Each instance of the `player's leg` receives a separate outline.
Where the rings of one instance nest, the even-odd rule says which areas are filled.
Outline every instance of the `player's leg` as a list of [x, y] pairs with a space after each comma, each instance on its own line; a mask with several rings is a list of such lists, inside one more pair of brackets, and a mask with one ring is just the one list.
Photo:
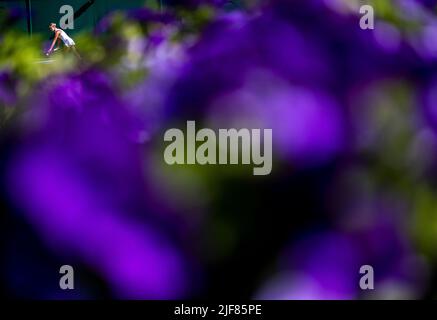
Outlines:
[[80, 55], [75, 46], [76, 45], [73, 45], [69, 47], [74, 54], [75, 54], [78, 59], [82, 59]]

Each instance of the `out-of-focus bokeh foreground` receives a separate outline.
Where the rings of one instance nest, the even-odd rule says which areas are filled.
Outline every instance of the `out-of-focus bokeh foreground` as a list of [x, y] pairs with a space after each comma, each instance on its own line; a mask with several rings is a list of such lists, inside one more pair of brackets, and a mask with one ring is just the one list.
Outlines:
[[[15, 299], [171, 299], [212, 298], [263, 299], [416, 299], [437, 297], [437, 1], [401, 0], [292, 0], [68, 1], [0, 1], [0, 200], [2, 249], [1, 294]], [[188, 120], [196, 121], [197, 128], [268, 128], [273, 130], [273, 167], [270, 175], [254, 176], [250, 165], [167, 165], [163, 159], [165, 130], [185, 127]], [[59, 8], [68, 3], [75, 9], [74, 29], [66, 30], [73, 38], [81, 58], [57, 51], [47, 58], [44, 54], [50, 45], [49, 22], [60, 23]], [[63, 291], [59, 287], [59, 268], [64, 264], [75, 268], [75, 289]], [[362, 290], [359, 284], [361, 265], [374, 267], [374, 290]], [[374, 29], [360, 29], [361, 5], [372, 5], [375, 16]]]

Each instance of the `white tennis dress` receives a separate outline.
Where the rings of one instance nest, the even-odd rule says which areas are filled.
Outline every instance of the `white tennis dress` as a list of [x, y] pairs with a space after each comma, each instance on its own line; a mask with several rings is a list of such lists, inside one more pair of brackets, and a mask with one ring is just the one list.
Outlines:
[[75, 46], [75, 43], [73, 39], [66, 34], [66, 32], [61, 29], [57, 29], [57, 31], [61, 31], [60, 32], [59, 36], [67, 48], [68, 47]]

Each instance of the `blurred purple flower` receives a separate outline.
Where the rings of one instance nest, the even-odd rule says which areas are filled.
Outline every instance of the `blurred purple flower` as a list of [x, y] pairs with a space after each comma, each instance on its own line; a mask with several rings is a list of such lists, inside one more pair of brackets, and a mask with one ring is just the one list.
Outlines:
[[345, 127], [338, 103], [327, 93], [308, 89], [304, 87], [296, 87], [288, 85], [284, 82], [268, 74], [260, 71], [249, 76], [246, 84], [238, 90], [222, 97], [217, 97], [216, 101], [212, 103], [208, 117], [208, 125], [215, 128], [231, 128], [235, 127], [260, 128], [273, 128], [273, 137], [276, 153], [286, 158], [291, 159], [294, 163], [305, 166], [318, 165], [331, 159], [341, 151], [345, 144]]
[[422, 107], [424, 118], [437, 135], [437, 79], [431, 79], [429, 82], [422, 90], [421, 100], [423, 108]]
[[52, 79], [52, 83], [41, 89], [36, 103], [27, 115], [24, 125], [29, 130], [9, 164], [9, 190], [11, 197], [41, 234], [49, 246], [60, 252], [66, 250], [103, 274], [117, 296], [125, 298], [139, 298], [162, 299], [182, 297], [185, 292], [187, 276], [183, 256], [172, 242], [153, 221], [159, 209], [156, 204], [150, 204], [143, 175], [142, 147], [130, 139], [133, 121], [128, 107], [122, 103], [109, 76], [97, 71], [88, 71], [81, 74]]
[[[150, 24], [154, 23], [164, 25], [172, 24], [176, 24], [177, 20], [176, 16], [168, 12], [159, 12], [146, 8], [137, 8], [139, 9], [130, 10], [125, 13], [126, 17], [130, 21], [139, 22], [142, 26], [146, 27]], [[96, 28], [96, 32], [99, 34], [104, 33], [110, 34], [114, 25], [115, 18], [118, 17], [118, 12], [109, 14], [100, 20]]]
[[14, 77], [12, 73], [7, 71], [0, 71], [0, 105], [2, 105], [11, 106], [15, 104], [17, 100], [17, 90], [18, 82]]
[[238, 124], [238, 127], [254, 127], [258, 126], [272, 128], [279, 152], [300, 163], [317, 164], [333, 158], [345, 145], [345, 125], [340, 104], [335, 96], [328, 94], [328, 88], [341, 85], [332, 81], [335, 77], [335, 60], [330, 48], [309, 40], [314, 35], [302, 33], [291, 23], [268, 11], [262, 15], [252, 17], [248, 15], [234, 14], [223, 16], [208, 27], [197, 44], [188, 53], [188, 61], [170, 92], [168, 102], [169, 114], [174, 117], [195, 118], [207, 117], [210, 125], [225, 128]]
[[415, 0], [419, 3], [430, 9], [435, 9], [435, 8], [437, 5], [437, 1], [435, 0]]
[[227, 2], [227, 0], [165, 0], [165, 5], [171, 7], [192, 8], [194, 8], [203, 5], [221, 6]]
[[340, 234], [327, 232], [329, 233], [322, 233], [298, 242], [293, 245], [293, 250], [291, 256], [287, 259], [288, 268], [292, 265], [291, 271], [280, 273], [288, 276], [281, 281], [286, 280], [288, 282], [269, 282], [260, 292], [258, 298], [263, 299], [277, 299], [281, 300], [298, 299], [352, 299], [356, 297], [356, 289], [358, 281], [358, 272], [360, 265], [360, 254], [358, 250], [357, 243], [351, 238]]
[[127, 14], [127, 18], [130, 20], [136, 21], [144, 23], [153, 23], [153, 22], [165, 24], [175, 23], [177, 21], [175, 16], [173, 14], [166, 12], [159, 12], [153, 11], [147, 8], [141, 8], [137, 9], [131, 10], [126, 13]]
[[[292, 246], [288, 248], [279, 263], [278, 275], [263, 286], [258, 294], [261, 299], [356, 299], [361, 297], [387, 299], [396, 298], [415, 298], [422, 294], [426, 272], [419, 256], [415, 253], [408, 236], [399, 224], [401, 214], [385, 204], [379, 203], [366, 203], [365, 216], [356, 216], [357, 212], [350, 211], [344, 218], [348, 227], [344, 230], [316, 231], [294, 242]], [[371, 265], [374, 270], [374, 281], [375, 291], [362, 291], [359, 285], [361, 275], [359, 272], [362, 265]], [[396, 291], [392, 291], [391, 284], [397, 284]], [[342, 220], [339, 224], [346, 223]]]

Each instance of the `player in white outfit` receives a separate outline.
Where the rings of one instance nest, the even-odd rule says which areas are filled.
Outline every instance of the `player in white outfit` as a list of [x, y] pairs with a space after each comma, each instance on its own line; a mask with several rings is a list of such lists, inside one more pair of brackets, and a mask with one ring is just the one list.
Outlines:
[[53, 40], [52, 44], [50, 48], [47, 52], [46, 54], [47, 56], [51, 54], [54, 50], [54, 46], [58, 41], [58, 47], [61, 40], [64, 44], [67, 52], [71, 50], [79, 59], [81, 57], [80, 56], [76, 49], [74, 40], [68, 36], [66, 32], [64, 30], [57, 28], [55, 23], [50, 23], [49, 28], [50, 30], [55, 33], [55, 36]]

